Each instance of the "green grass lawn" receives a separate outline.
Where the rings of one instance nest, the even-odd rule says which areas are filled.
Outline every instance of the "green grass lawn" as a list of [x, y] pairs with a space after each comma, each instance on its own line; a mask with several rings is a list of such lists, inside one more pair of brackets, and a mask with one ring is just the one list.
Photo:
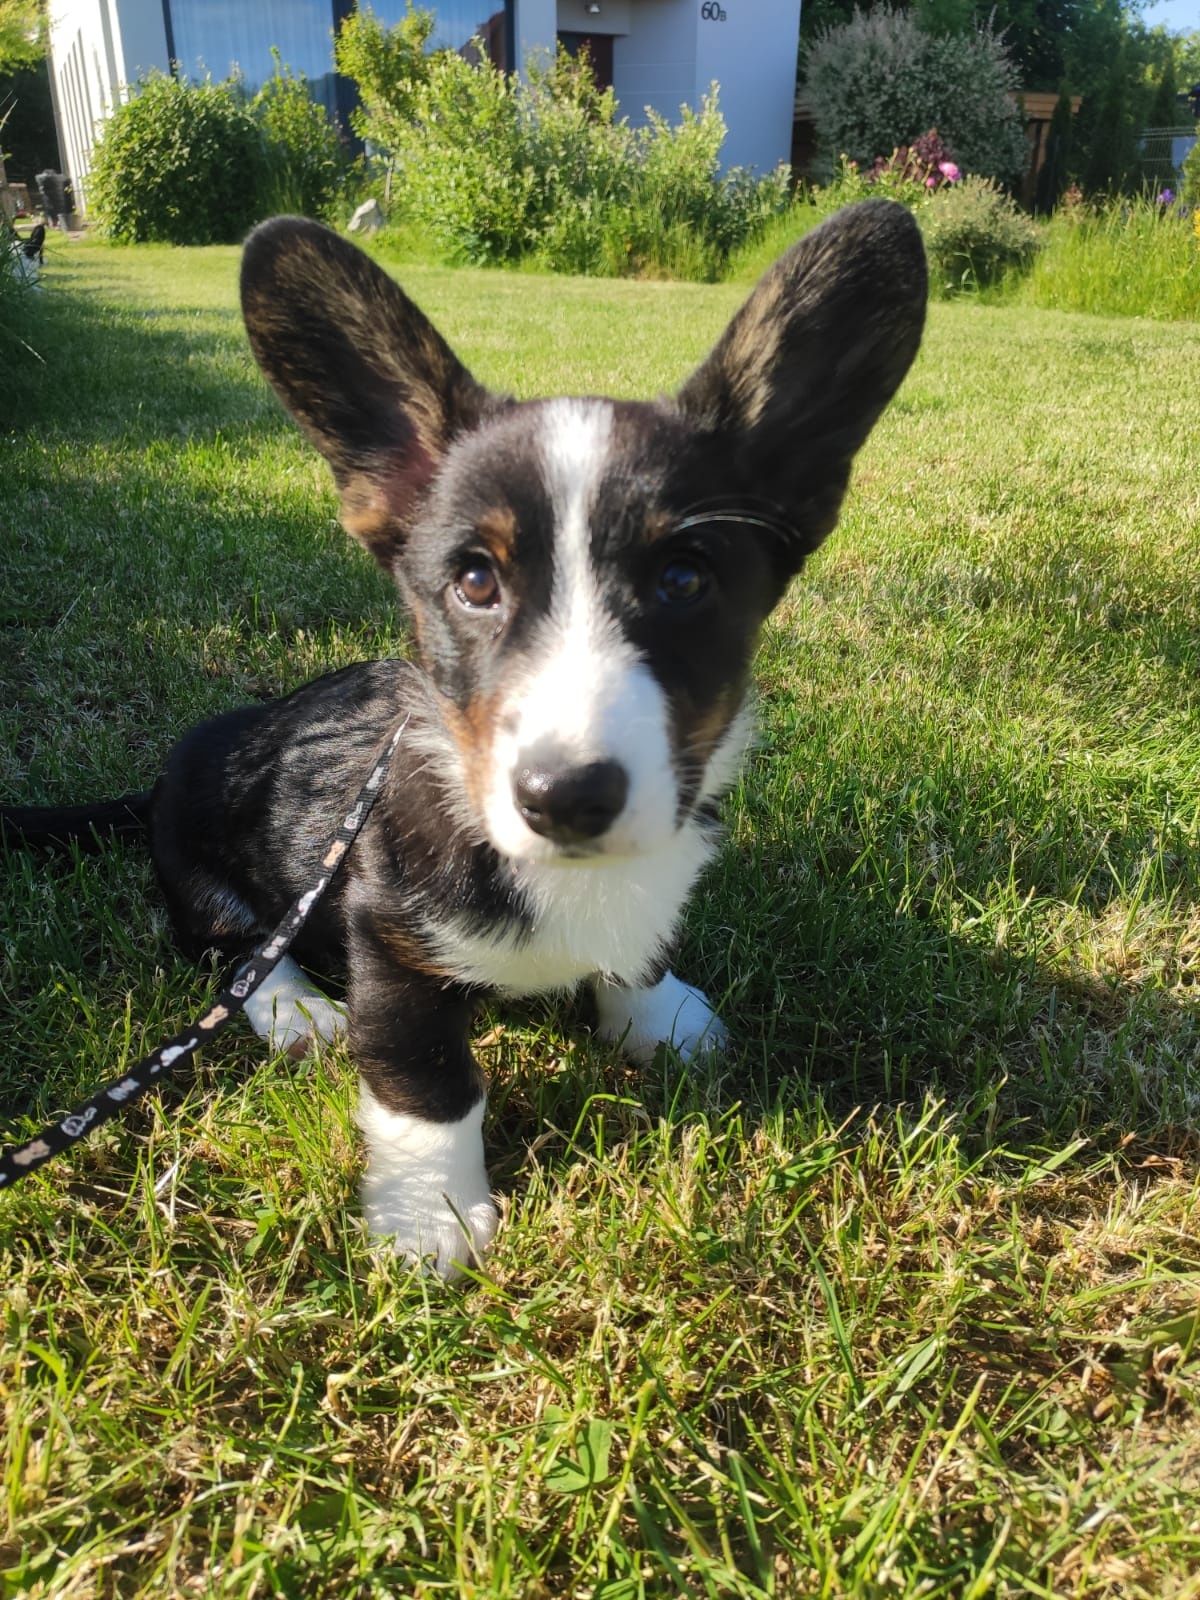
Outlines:
[[[1200, 328], [954, 304], [935, 306], [922, 358], [864, 454], [841, 526], [769, 627], [759, 661], [762, 737], [727, 808], [728, 842], [696, 897], [677, 969], [718, 997], [738, 1047], [723, 1065], [631, 1071], [563, 1009], [534, 1006], [481, 1019], [478, 1050], [493, 1082], [487, 1142], [506, 1222], [477, 1282], [446, 1290], [369, 1253], [357, 1210], [352, 1066], [340, 1051], [302, 1065], [267, 1059], [247, 1029], [225, 1036], [190, 1077], [0, 1201], [1, 1581], [10, 1596], [448, 1595], [626, 1600], [645, 1595], [1166, 1597], [1200, 1595], [1200, 470]], [[39, 310], [22, 332], [43, 356], [1, 370], [0, 797], [70, 801], [150, 783], [172, 736], [199, 717], [351, 660], [406, 648], [387, 584], [337, 530], [328, 476], [257, 379], [235, 311], [236, 252], [55, 244]], [[6, 1138], [28, 1131], [186, 1021], [214, 984], [174, 955], [145, 859], [117, 847], [92, 859], [1, 862], [0, 1093]], [[484, 380], [519, 391], [649, 393], [675, 385], [714, 337], [744, 290], [404, 268], [404, 280]]]

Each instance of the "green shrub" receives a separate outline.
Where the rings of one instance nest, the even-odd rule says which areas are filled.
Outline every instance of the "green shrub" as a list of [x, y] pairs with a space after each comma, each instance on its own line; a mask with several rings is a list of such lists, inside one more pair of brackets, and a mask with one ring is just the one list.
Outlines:
[[596, 89], [587, 66], [562, 54], [549, 65], [532, 65], [525, 85], [484, 61], [476, 64], [453, 52], [438, 52], [431, 58], [425, 80], [413, 87], [410, 118], [397, 129], [395, 202], [401, 212], [434, 238], [450, 258], [480, 263], [511, 261], [531, 254], [547, 266], [583, 272], [597, 269], [612, 210], [628, 198], [633, 138], [626, 124], [616, 122], [614, 96]]
[[935, 191], [917, 213], [930, 263], [931, 283], [944, 294], [990, 285], [1010, 271], [1028, 268], [1041, 244], [1038, 226], [991, 180], [975, 176]]
[[789, 203], [790, 187], [784, 171], [758, 181], [742, 171], [721, 175], [718, 156], [726, 133], [714, 93], [673, 127], [659, 116], [637, 131], [617, 117], [613, 93], [596, 89], [589, 64], [561, 53], [549, 63], [530, 63], [525, 82], [506, 76], [487, 61], [472, 62], [453, 52], [434, 52], [420, 81], [404, 78], [405, 114], [389, 122], [395, 165], [393, 217], [433, 240], [446, 258], [485, 264], [530, 259], [549, 269], [601, 274], [640, 273], [707, 278], [719, 276], [731, 249]]
[[412, 120], [403, 122], [397, 130], [395, 150], [397, 169], [393, 197], [399, 212], [429, 233], [449, 258], [479, 263], [513, 259], [530, 244], [533, 173], [523, 166], [521, 128], [514, 81], [497, 72], [477, 69], [454, 53], [439, 53], [432, 58], [428, 80], [415, 89]]
[[526, 222], [527, 248], [549, 269], [587, 273], [600, 270], [609, 218], [629, 198], [632, 143], [627, 123], [617, 121], [614, 93], [597, 89], [588, 61], [560, 52], [551, 62], [529, 62], [526, 84], [515, 86], [514, 101], [520, 138], [518, 157], [531, 181]]
[[924, 32], [912, 14], [882, 7], [866, 13], [856, 9], [849, 22], [821, 30], [803, 55], [804, 86], [826, 161], [831, 162], [843, 153], [865, 167], [934, 128], [938, 129], [964, 170], [1008, 181], [1020, 175], [1029, 159], [1021, 114], [1011, 95], [1018, 85], [1016, 71], [1001, 37], [988, 27], [941, 35]]
[[351, 113], [351, 126], [361, 139], [371, 142], [388, 157], [395, 152], [413, 115], [416, 89], [427, 81], [431, 58], [427, 48], [436, 24], [433, 12], [413, 8], [410, 0], [405, 16], [393, 27], [386, 26], [369, 8], [355, 8], [342, 20], [335, 38], [335, 65], [339, 73], [355, 82], [360, 102]]
[[623, 201], [609, 206], [600, 271], [711, 280], [722, 274], [731, 253], [789, 207], [791, 200], [790, 173], [783, 167], [760, 179], [742, 168], [721, 174], [719, 157], [726, 131], [714, 91], [703, 99], [699, 112], [683, 105], [679, 124], [674, 126], [652, 112], [645, 127], [633, 132], [629, 144], [629, 168]]
[[156, 72], [141, 82], [135, 95], [112, 111], [97, 145], [88, 186], [89, 208], [106, 233], [123, 243], [156, 240], [179, 244], [204, 244], [239, 240], [260, 215], [258, 196], [265, 172], [261, 132], [239, 89], [233, 83], [188, 84]]
[[237, 81], [193, 84], [156, 73], [141, 81], [130, 100], [116, 108], [104, 126], [96, 148], [88, 190], [89, 210], [106, 233], [120, 242], [161, 241], [180, 245], [238, 241], [256, 221], [284, 209], [321, 217], [333, 214], [344, 174], [340, 143], [324, 108], [310, 98], [305, 81], [278, 66], [275, 74], [250, 101]]
[[263, 162], [257, 206], [259, 217], [288, 212], [326, 219], [334, 214], [344, 181], [346, 165], [341, 142], [324, 106], [312, 99], [305, 79], [284, 68], [276, 57], [276, 73], [261, 87], [249, 106], [263, 140]]

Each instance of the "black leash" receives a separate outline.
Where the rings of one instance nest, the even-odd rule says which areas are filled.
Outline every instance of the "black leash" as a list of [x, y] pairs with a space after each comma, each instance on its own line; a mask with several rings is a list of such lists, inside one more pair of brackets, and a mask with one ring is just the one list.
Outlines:
[[282, 959], [335, 874], [374, 805], [393, 754], [409, 722], [406, 716], [389, 738], [351, 808], [328, 841], [321, 858], [322, 871], [310, 887], [291, 906], [268, 939], [256, 947], [204, 1016], [171, 1038], [60, 1121], [51, 1124], [26, 1144], [0, 1152], [0, 1189], [10, 1186], [102, 1125], [147, 1090], [161, 1075], [186, 1059], [227, 1026]]

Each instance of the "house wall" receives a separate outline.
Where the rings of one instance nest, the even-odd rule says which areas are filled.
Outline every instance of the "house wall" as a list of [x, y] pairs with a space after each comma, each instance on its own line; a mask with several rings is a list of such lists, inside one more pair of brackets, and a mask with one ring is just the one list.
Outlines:
[[161, 0], [50, 0], [48, 11], [50, 68], [54, 89], [62, 155], [74, 192], [76, 210], [86, 212], [88, 180], [97, 126], [125, 96], [126, 85], [151, 68], [167, 69], [168, 62]]
[[613, 67], [613, 87], [622, 113], [635, 125], [645, 124], [647, 107], [674, 122], [683, 103], [695, 103], [696, 61], [696, 36], [694, 20], [700, 0], [633, 0], [630, 34], [614, 40]]
[[789, 159], [796, 85], [800, 0], [720, 0], [716, 8], [725, 19], [705, 19], [701, 3], [692, 5], [696, 30], [696, 77], [693, 104], [697, 104], [714, 80], [719, 84], [719, 104], [729, 132], [721, 155], [724, 166], [750, 166], [762, 173]]
[[631, 0], [602, 0], [600, 15], [592, 15], [585, 10], [586, 0], [557, 0], [557, 26], [560, 31], [575, 31], [594, 34], [615, 35], [628, 34], [631, 28]]
[[169, 62], [162, 0], [100, 0], [101, 6], [108, 4], [114, 15], [114, 30], [119, 42], [118, 60], [123, 62], [122, 85], [132, 83], [152, 70], [169, 71]]
[[614, 40], [614, 89], [622, 111], [635, 125], [644, 122], [647, 106], [674, 123], [684, 102], [696, 109], [714, 81], [719, 85], [720, 106], [729, 131], [721, 157], [725, 166], [746, 165], [763, 172], [789, 159], [795, 90], [800, 0], [652, 0], [630, 0], [630, 33]]

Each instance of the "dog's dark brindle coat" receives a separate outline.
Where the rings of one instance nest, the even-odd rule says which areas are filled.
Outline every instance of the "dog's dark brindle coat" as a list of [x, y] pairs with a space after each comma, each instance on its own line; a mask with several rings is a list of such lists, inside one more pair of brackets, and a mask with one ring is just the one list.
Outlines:
[[[557, 988], [594, 975], [604, 1029], [644, 1056], [663, 1038], [691, 1051], [721, 1038], [704, 998], [666, 973], [665, 954], [686, 893], [708, 851], [717, 795], [735, 771], [749, 668], [759, 627], [807, 556], [834, 527], [854, 456], [916, 355], [925, 313], [926, 270], [916, 225], [901, 207], [874, 201], [842, 212], [802, 240], [765, 275], [705, 361], [674, 398], [649, 403], [513, 401], [482, 389], [399, 287], [361, 252], [317, 224], [284, 217], [255, 230], [245, 249], [241, 292], [248, 336], [265, 375], [334, 471], [345, 526], [396, 580], [415, 626], [419, 666], [386, 660], [342, 669], [272, 704], [232, 712], [190, 731], [172, 752], [152, 797], [127, 797], [117, 811], [5, 812], [6, 833], [47, 838], [144, 813], [175, 929], [186, 949], [242, 950], [303, 888], [324, 835], [398, 715], [412, 715], [385, 789], [341, 875], [302, 933], [295, 955], [314, 970], [347, 969], [350, 1045], [362, 1076], [369, 1220], [407, 1255], [433, 1255], [441, 1272], [487, 1245], [496, 1224], [479, 1142], [484, 1084], [468, 1045], [480, 992]], [[315, 993], [295, 987], [274, 997], [289, 1019], [253, 1018], [279, 1042], [303, 1042]]]

